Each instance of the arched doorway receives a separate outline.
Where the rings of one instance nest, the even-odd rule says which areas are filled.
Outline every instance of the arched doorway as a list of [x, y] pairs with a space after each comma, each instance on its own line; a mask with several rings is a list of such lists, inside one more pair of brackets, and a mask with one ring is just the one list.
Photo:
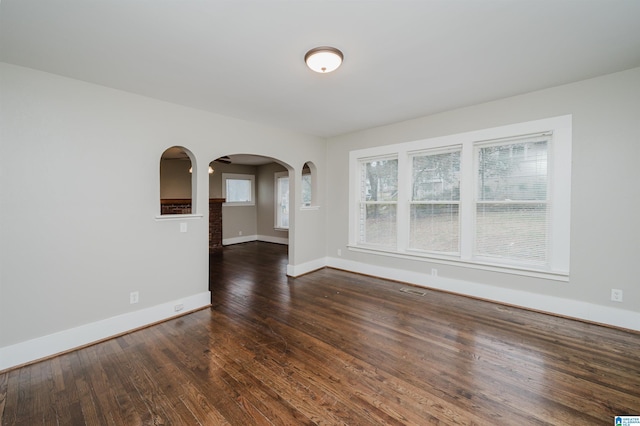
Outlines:
[[[289, 191], [284, 191], [290, 184], [287, 179], [285, 187], [281, 180], [290, 176], [292, 167], [275, 158], [250, 154], [230, 154], [211, 161], [209, 165], [214, 171], [209, 175], [210, 227], [210, 256], [223, 256], [224, 249], [237, 244], [256, 242], [286, 245], [286, 257], [282, 275], [286, 277], [286, 265], [289, 254], [289, 234], [294, 221], [287, 219], [283, 221], [283, 214], [288, 214]], [[211, 268], [216, 262], [210, 259], [210, 289], [216, 273]], [[211, 244], [214, 231], [220, 233], [220, 244]], [[219, 219], [219, 224], [214, 222]]]

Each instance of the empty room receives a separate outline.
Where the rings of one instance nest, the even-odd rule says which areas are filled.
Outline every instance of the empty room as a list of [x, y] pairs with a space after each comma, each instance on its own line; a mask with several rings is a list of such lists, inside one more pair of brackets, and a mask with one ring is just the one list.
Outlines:
[[348, 0], [342, 1], [210, 0], [0, 0], [0, 425], [295, 425], [299, 424], [392, 425], [623, 425], [640, 423], [640, 280], [635, 267], [640, 258], [640, 5], [637, 0]]

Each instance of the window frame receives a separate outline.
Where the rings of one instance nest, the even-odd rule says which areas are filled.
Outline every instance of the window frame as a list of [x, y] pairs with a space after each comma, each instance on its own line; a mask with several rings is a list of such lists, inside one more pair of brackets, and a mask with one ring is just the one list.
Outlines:
[[[351, 151], [349, 155], [349, 234], [348, 249], [355, 251], [404, 258], [521, 275], [539, 277], [560, 281], [569, 281], [571, 170], [572, 115], [561, 116], [451, 135]], [[548, 194], [549, 209], [548, 213], [548, 262], [544, 265], [508, 260], [477, 257], [474, 253], [477, 160], [475, 151], [479, 145], [499, 140], [551, 132], [552, 137], [549, 143], [548, 169], [547, 178], [550, 186]], [[460, 165], [459, 238], [460, 254], [445, 254], [409, 249], [409, 230], [412, 176], [412, 156], [421, 152], [451, 149], [457, 145], [461, 147]], [[365, 158], [398, 156], [398, 208], [397, 217], [398, 243], [395, 249], [373, 247], [358, 243], [360, 183], [360, 162]]]
[[[301, 175], [301, 208], [310, 208], [313, 204], [313, 176], [311, 172], [305, 173], [303, 172]], [[305, 188], [308, 187], [309, 202], [304, 201], [306, 193]], [[308, 179], [308, 184], [304, 181]]]
[[[222, 196], [225, 200], [222, 206], [255, 206], [256, 202], [255, 191], [255, 175], [246, 174], [222, 173]], [[227, 201], [227, 180], [236, 180], [249, 181], [251, 186], [250, 193], [251, 191], [251, 200], [247, 201]]]
[[[415, 200], [413, 196], [414, 176], [413, 160], [417, 157], [442, 155], [445, 154], [460, 153], [462, 156], [462, 146], [458, 145], [451, 145], [451, 146], [427, 149], [419, 151], [408, 152], [408, 163], [410, 166], [410, 190], [408, 200], [408, 211], [410, 215], [413, 206], [423, 205], [442, 206], [457, 206], [458, 210], [458, 220], [457, 250], [451, 252], [424, 249], [411, 246], [411, 238], [409, 237], [407, 241], [407, 252], [440, 254], [456, 256], [460, 254], [460, 237], [461, 207], [460, 193], [456, 199], [440, 200]], [[410, 232], [411, 228], [411, 215], [407, 220]], [[458, 170], [458, 182], [460, 182], [460, 170]], [[461, 189], [458, 186], [458, 191]]]
[[[280, 198], [281, 198], [279, 182], [280, 179], [286, 178], [289, 184], [290, 175], [288, 171], [283, 171], [274, 173], [274, 229], [277, 230], [289, 231], [289, 225], [283, 226], [280, 222], [281, 216], [279, 208], [280, 206]], [[289, 222], [291, 211], [291, 200], [290, 196], [287, 196], [287, 222]]]
[[[370, 200], [366, 198], [366, 193], [363, 200], [363, 194], [360, 188], [357, 203], [358, 205], [359, 217], [362, 217], [362, 210], [366, 214], [368, 206], [387, 206], [393, 208], [397, 217], [399, 213], [399, 205], [398, 201], [400, 192], [399, 189], [399, 178], [396, 174], [396, 182], [395, 182], [398, 194], [396, 195], [395, 199], [375, 200]], [[398, 161], [397, 155], [384, 155], [382, 156], [360, 158], [358, 162], [358, 175], [361, 177], [363, 173], [363, 166], [368, 163], [379, 161]], [[366, 234], [366, 226], [362, 226], [358, 221], [358, 235], [357, 237], [358, 245], [363, 247], [378, 248], [388, 250], [390, 246], [380, 242], [369, 242], [361, 241], [363, 234]], [[396, 226], [394, 238], [396, 242], [396, 247], [398, 244], [398, 227]], [[357, 187], [362, 188], [360, 179]]]

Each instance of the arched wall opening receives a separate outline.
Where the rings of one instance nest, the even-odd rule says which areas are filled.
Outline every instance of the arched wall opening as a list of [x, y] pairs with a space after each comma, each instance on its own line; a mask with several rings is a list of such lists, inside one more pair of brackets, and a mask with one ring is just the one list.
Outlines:
[[301, 172], [301, 206], [304, 208], [317, 207], [320, 203], [319, 198], [317, 169], [314, 163], [310, 161], [304, 162]]
[[193, 172], [196, 167], [195, 158], [191, 151], [184, 147], [180, 146], [172, 146], [164, 151], [160, 158], [159, 170], [160, 182], [160, 215], [191, 214], [195, 212], [194, 197], [196, 185], [196, 178]]
[[[222, 224], [220, 247], [250, 241], [262, 241], [288, 245], [291, 220], [279, 221], [288, 208], [289, 192], [283, 193], [278, 179], [287, 179], [292, 168], [280, 160], [267, 156], [248, 154], [230, 154], [211, 161], [209, 165], [214, 171], [209, 177], [209, 198], [211, 205], [210, 216], [215, 204], [219, 204]], [[287, 191], [290, 184], [287, 180]]]

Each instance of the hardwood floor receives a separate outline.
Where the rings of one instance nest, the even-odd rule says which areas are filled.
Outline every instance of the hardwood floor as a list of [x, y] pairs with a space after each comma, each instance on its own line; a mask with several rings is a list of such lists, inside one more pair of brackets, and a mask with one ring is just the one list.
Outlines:
[[615, 415], [640, 415], [640, 335], [419, 288], [423, 295], [400, 291], [405, 285], [327, 268], [295, 279], [286, 277], [286, 247], [267, 243], [248, 243], [228, 247], [210, 257], [213, 307], [39, 363], [0, 374], [0, 425], [62, 424], [67, 425], [295, 425], [302, 424], [395, 425], [454, 424], [503, 425], [611, 425]]

